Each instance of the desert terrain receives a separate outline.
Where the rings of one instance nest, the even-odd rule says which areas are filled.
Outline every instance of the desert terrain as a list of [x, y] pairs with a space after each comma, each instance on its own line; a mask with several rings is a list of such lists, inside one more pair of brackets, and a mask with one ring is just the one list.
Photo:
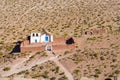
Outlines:
[[[0, 0], [0, 75], [0, 80], [2, 80], [1, 78], [9, 78], [13, 80], [16, 77], [31, 79], [43, 80], [43, 78], [47, 80], [82, 80], [82, 76], [83, 77], [89, 78], [85, 80], [105, 80], [106, 78], [110, 78], [114, 80], [116, 76], [118, 80], [120, 80], [120, 0]], [[61, 37], [73, 37], [75, 44], [75, 49], [71, 50], [67, 50], [65, 51], [61, 50], [53, 52], [42, 51], [40, 52], [32, 52], [18, 53], [10, 54], [18, 41], [24, 41], [28, 35], [29, 36], [31, 32], [42, 32], [43, 28], [47, 30], [53, 34], [54, 38]]]

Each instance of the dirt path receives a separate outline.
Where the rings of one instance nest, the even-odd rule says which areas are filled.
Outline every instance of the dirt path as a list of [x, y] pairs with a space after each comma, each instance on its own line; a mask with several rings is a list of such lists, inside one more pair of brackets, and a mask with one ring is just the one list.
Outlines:
[[[22, 59], [23, 60], [19, 59], [15, 62], [12, 64], [11, 64], [10, 68], [11, 66], [11, 70], [9, 71], [4, 71], [0, 70], [1, 71], [0, 75], [3, 77], [9, 76], [13, 74], [18, 73], [25, 70], [31, 69], [33, 66], [42, 64], [49, 61], [54, 61], [57, 65], [58, 66], [59, 66], [61, 70], [65, 73], [66, 77], [70, 80], [74, 80], [72, 74], [59, 62], [59, 58], [60, 59], [67, 57], [68, 56], [60, 57], [62, 58], [59, 57], [58, 59], [58, 56], [55, 56], [51, 54], [50, 56], [42, 59], [41, 58], [37, 60], [35, 58], [34, 61], [31, 62], [25, 66], [25, 63], [28, 59], [29, 61], [30, 56], [33, 56], [31, 55], [27, 57]], [[69, 53], [68, 57], [70, 55]]]
[[57, 56], [52, 57], [48, 58], [47, 58], [41, 61], [42, 60], [38, 60], [36, 63], [35, 65], [35, 63], [31, 63], [31, 64], [27, 66], [22, 66], [26, 63], [24, 63], [27, 59], [20, 62], [15, 65], [14, 64], [10, 71], [4, 72], [6, 71], [1, 71], [0, 75], [3, 77], [9, 76], [15, 73], [18, 73], [25, 70], [29, 69], [34, 66], [37, 65], [38, 65], [42, 64], [50, 60], [53, 60], [57, 58]]
[[[30, 53], [30, 55], [26, 57], [17, 59], [11, 63], [9, 63], [9, 65], [8, 64], [4, 64], [0, 66], [1, 68], [0, 73], [1, 71], [0, 75], [2, 76], [3, 74], [3, 77], [8, 75], [8, 76], [12, 74], [14, 73], [12, 72], [15, 72], [18, 67], [19, 66], [20, 66], [26, 61], [33, 55], [34, 55], [34, 53]], [[3, 71], [2, 68], [6, 67], [4, 66], [9, 66], [11, 68], [11, 70], [6, 72], [7, 71]]]
[[69, 80], [74, 80], [72, 75], [61, 63], [56, 59], [53, 60], [57, 65], [58, 66], [64, 71], [66, 76], [68, 79]]

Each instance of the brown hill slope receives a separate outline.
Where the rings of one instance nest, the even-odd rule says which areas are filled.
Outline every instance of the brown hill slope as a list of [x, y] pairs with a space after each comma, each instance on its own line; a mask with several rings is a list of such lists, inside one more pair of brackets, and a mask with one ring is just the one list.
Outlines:
[[119, 0], [24, 0], [26, 1], [20, 0], [0, 0], [0, 37], [1, 35], [0, 41], [14, 41], [23, 39], [25, 36], [31, 32], [35, 32], [41, 31], [41, 28], [44, 27], [53, 33], [54, 33], [55, 36], [64, 36], [69, 35], [76, 36], [80, 36], [80, 32], [83, 28], [84, 29], [95, 27], [106, 27], [110, 26], [115, 27], [119, 26], [120, 15], [119, 17], [120, 12], [119, 8], [120, 2]]

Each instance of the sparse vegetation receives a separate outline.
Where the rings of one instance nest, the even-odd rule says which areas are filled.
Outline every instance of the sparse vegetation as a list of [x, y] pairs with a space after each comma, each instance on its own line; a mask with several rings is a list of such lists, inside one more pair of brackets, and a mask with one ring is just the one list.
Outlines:
[[[75, 37], [76, 41], [76, 48], [78, 49], [72, 52], [66, 51], [62, 53], [62, 50], [60, 53], [56, 51], [55, 55], [59, 55], [59, 58], [63, 57], [65, 57], [60, 60], [59, 60], [64, 66], [66, 68], [71, 72], [76, 80], [80, 79], [81, 75], [83, 75], [86, 77], [92, 77], [90, 76], [97, 78], [104, 77], [100, 75], [104, 75], [106, 77], [112, 77], [115, 75], [119, 75], [120, 73], [119, 69], [120, 63], [119, 57], [120, 55], [120, 29], [119, 24], [120, 26], [119, 5], [120, 1], [119, 0], [113, 1], [115, 0], [60, 0], [62, 1], [56, 0], [51, 1], [49, 0], [13, 0], [7, 1], [1, 0], [0, 3], [0, 57], [0, 61], [1, 73], [6, 71], [10, 71], [13, 67], [6, 67], [3, 68], [2, 64], [11, 64], [11, 66], [14, 62], [19, 63], [21, 58], [26, 60], [26, 61], [22, 63], [26, 65], [21, 65], [22, 67], [25, 66], [27, 67], [30, 63], [32, 64], [36, 63], [40, 58], [40, 60], [45, 59], [45, 58], [51, 56], [45, 52], [36, 52], [34, 56], [33, 54], [27, 61], [27, 58], [30, 52], [26, 53], [16, 54], [9, 54], [13, 49], [15, 45], [14, 43], [20, 40], [20, 41], [25, 40], [26, 35], [28, 35], [32, 32], [39, 32], [44, 28], [49, 31], [56, 37], [68, 37], [70, 36]], [[53, 63], [48, 62], [44, 64], [35, 66], [35, 65], [29, 70], [22, 71], [17, 74], [14, 74], [14, 76], [23, 75], [21, 76], [28, 77], [37, 78], [42, 76], [51, 80], [67, 80], [66, 76], [65, 76], [64, 72], [61, 71], [58, 66]], [[93, 32], [90, 31], [94, 29], [105, 29], [106, 31], [107, 32], [102, 34], [103, 30], [99, 35], [97, 30], [92, 33]], [[84, 31], [86, 31], [89, 33], [84, 33]], [[71, 66], [68, 65], [73, 65]]]
[[11, 70], [10, 69], [10, 67], [6, 67], [2, 70], [7, 71]]

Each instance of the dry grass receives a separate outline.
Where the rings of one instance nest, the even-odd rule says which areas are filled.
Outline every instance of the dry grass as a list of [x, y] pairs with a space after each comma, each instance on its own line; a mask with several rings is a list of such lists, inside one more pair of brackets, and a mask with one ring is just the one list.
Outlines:
[[[98, 79], [96, 80], [101, 80], [107, 77], [109, 77], [113, 78], [115, 76], [120, 74], [120, 61], [119, 57], [120, 57], [119, 35], [109, 35], [109, 37], [104, 36], [103, 38], [101, 37], [95, 36], [90, 37], [92, 36], [87, 37], [84, 44], [85, 44], [84, 46], [84, 50], [80, 51], [82, 50], [78, 50], [80, 49], [76, 50], [73, 55], [68, 57], [61, 60], [60, 60], [63, 64], [73, 75], [75, 79], [76, 80], [77, 80], [84, 76], [87, 77], [95, 77]], [[73, 66], [70, 66], [71, 65]]]
[[16, 77], [16, 76], [28, 78], [34, 78], [39, 79], [43, 77], [43, 78], [53, 80], [57, 80], [61, 79], [65, 76], [63, 71], [60, 70], [60, 69], [54, 62], [51, 61], [47, 62], [41, 65], [36, 65], [34, 66], [29, 70], [22, 71], [16, 74], [10, 76]]
[[[52, 33], [55, 37], [64, 36], [71, 36], [76, 37], [76, 47], [77, 49], [81, 49], [83, 51], [77, 50], [79, 51], [74, 52], [75, 54], [66, 58], [62, 60], [60, 60], [68, 69], [73, 75], [74, 76], [76, 80], [80, 78], [81, 76], [85, 76], [89, 77], [92, 76], [100, 78], [102, 78], [110, 76], [110, 77], [115, 75], [119, 73], [120, 72], [115, 70], [119, 70], [120, 58], [119, 60], [120, 54], [120, 26], [120, 9], [119, 11], [120, 0], [0, 0], [0, 55], [1, 65], [5, 61], [9, 63], [11, 63], [10, 61], [17, 57], [26, 56], [24, 55], [12, 56], [7, 53], [10, 53], [12, 49], [15, 44], [12, 44], [12, 42], [21, 41], [25, 39], [26, 35], [28, 35], [32, 32], [38, 32], [42, 31], [42, 28], [45, 28]], [[89, 36], [91, 35], [86, 36], [82, 36], [83, 31], [93, 29], [95, 28], [103, 28], [107, 30], [107, 34], [105, 35], [97, 35]], [[30, 72], [31, 76], [27, 74], [24, 74], [24, 76], [29, 77], [33, 76], [32, 75], [32, 70], [27, 70]], [[64, 53], [60, 54], [60, 52], [57, 52], [59, 55], [64, 56]], [[51, 65], [51, 63], [47, 63], [50, 64], [52, 68], [55, 68], [56, 66]], [[81, 37], [81, 35], [83, 39], [79, 40], [80, 39], [77, 39]], [[69, 64], [74, 65], [76, 66], [68, 66]], [[50, 76], [54, 73], [50, 72]], [[42, 66], [45, 67], [46, 63]], [[5, 56], [4, 58], [2, 57]], [[50, 69], [49, 67], [48, 70]]]
[[12, 1], [13, 0], [8, 1], [8, 0], [3, 1], [1, 0], [0, 8], [0, 30], [1, 32], [0, 37], [1, 35], [0, 41], [5, 41], [5, 42], [22, 40], [27, 35], [31, 33], [29, 32], [35, 32], [41, 31], [41, 28], [46, 27], [46, 29], [53, 33], [56, 36], [71, 36], [80, 37], [81, 35], [81, 31], [85, 29], [92, 28], [100, 28], [100, 27], [104, 28], [113, 29], [117, 27], [119, 27], [119, 22], [120, 18], [119, 13], [119, 0], [111, 1], [100, 0], [96, 1], [90, 0], [83, 1], [79, 0], [66, 0], [62, 1], [56, 0], [58, 1], [52, 0], [54, 1], [47, 0], [43, 1], [45, 0], [37, 1], [39, 0], [28, 0], [24, 1], [20, 0], [21, 1], [16, 0]]

